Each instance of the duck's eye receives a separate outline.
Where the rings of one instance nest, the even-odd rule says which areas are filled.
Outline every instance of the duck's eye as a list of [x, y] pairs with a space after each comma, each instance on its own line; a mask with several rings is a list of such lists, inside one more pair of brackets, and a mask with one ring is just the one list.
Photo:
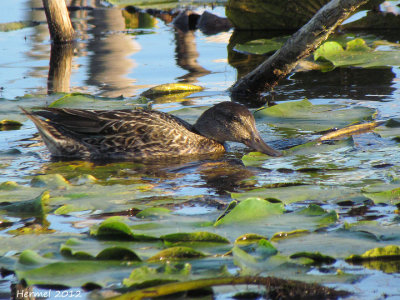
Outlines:
[[239, 122], [239, 124], [241, 120], [238, 116], [234, 115], [232, 118], [232, 121], [237, 122]]

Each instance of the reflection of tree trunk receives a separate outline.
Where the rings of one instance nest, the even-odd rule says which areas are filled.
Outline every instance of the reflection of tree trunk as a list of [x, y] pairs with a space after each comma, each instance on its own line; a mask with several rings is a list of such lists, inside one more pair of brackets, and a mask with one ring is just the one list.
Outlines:
[[71, 73], [73, 52], [74, 46], [70, 42], [65, 44], [52, 44], [51, 47], [50, 65], [48, 77], [48, 93], [59, 92], [64, 92], [68, 93], [70, 89], [70, 79]]
[[333, 0], [319, 10], [315, 16], [286, 42], [282, 48], [251, 72], [237, 81], [230, 89], [232, 96], [236, 98], [250, 96], [272, 88], [277, 85], [278, 81], [288, 75], [297, 64], [299, 60], [306, 57], [320, 45], [336, 28], [341, 23], [345, 20], [361, 5], [367, 2], [367, 0]]
[[136, 88], [134, 85], [135, 79], [127, 78], [126, 74], [136, 65], [128, 56], [140, 50], [140, 46], [131, 36], [120, 32], [125, 30], [125, 20], [120, 9], [95, 9], [92, 13], [94, 18], [90, 21], [93, 27], [89, 32], [94, 36], [89, 42], [87, 49], [93, 53], [90, 55], [89, 78], [86, 84], [97, 86], [101, 88], [103, 96], [115, 97], [120, 95], [129, 96], [135, 93]]
[[74, 38], [74, 30], [71, 23], [66, 5], [65, 0], [42, 0], [45, 11], [51, 38], [54, 43], [63, 43], [72, 41]]
[[210, 71], [204, 68], [198, 64], [197, 59], [200, 56], [196, 48], [195, 36], [193, 31], [184, 32], [178, 29], [175, 30], [176, 48], [176, 55], [177, 65], [186, 70], [190, 72], [189, 73], [179, 78], [183, 79], [189, 83], [196, 82], [198, 77], [200, 77], [210, 73]]

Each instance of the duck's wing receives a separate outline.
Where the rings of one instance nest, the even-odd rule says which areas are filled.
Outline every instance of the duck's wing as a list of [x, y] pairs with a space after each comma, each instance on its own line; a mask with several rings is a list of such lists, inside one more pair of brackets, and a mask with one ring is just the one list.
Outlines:
[[89, 110], [57, 108], [44, 108], [43, 110], [32, 112], [24, 111], [30, 119], [34, 122], [50, 151], [54, 156], [75, 157], [108, 158], [112, 157], [116, 158], [143, 157], [152, 155], [157, 156], [171, 155], [185, 153], [185, 144], [189, 150], [188, 136], [197, 134], [192, 132], [192, 125], [174, 116], [160, 112], [144, 110], [99, 110], [95, 111]]

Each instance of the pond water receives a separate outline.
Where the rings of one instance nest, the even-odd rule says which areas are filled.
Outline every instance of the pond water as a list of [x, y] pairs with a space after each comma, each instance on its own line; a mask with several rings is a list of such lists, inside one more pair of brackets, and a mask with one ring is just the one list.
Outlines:
[[[18, 261], [20, 252], [30, 249], [55, 262], [68, 263], [75, 258], [72, 252], [86, 247], [91, 254], [104, 248], [103, 242], [96, 243], [88, 232], [109, 216], [118, 215], [129, 216], [128, 225], [145, 234], [157, 236], [179, 232], [210, 231], [227, 238], [231, 243], [230, 247], [200, 247], [216, 261], [190, 260], [194, 273], [201, 278], [209, 276], [225, 264], [227, 273], [234, 275], [256, 274], [323, 283], [327, 286], [353, 292], [355, 299], [399, 298], [400, 294], [399, 259], [383, 264], [375, 263], [352, 264], [344, 260], [351, 254], [361, 254], [370, 249], [390, 245], [400, 245], [399, 190], [400, 186], [398, 144], [400, 133], [398, 126], [387, 126], [341, 141], [306, 147], [278, 158], [254, 157], [244, 145], [230, 143], [228, 152], [221, 156], [146, 164], [126, 162], [96, 164], [82, 161], [62, 162], [54, 161], [39, 138], [33, 123], [20, 113], [18, 106], [29, 108], [49, 105], [67, 93], [84, 93], [95, 97], [75, 100], [72, 95], [60, 105], [87, 108], [128, 108], [151, 105], [155, 109], [175, 114], [193, 123], [204, 109], [222, 101], [231, 101], [227, 90], [237, 79], [262, 61], [266, 57], [235, 52], [233, 46], [253, 39], [287, 35], [279, 32], [236, 32], [232, 30], [208, 36], [199, 30], [182, 32], [169, 23], [147, 14], [131, 14], [124, 10], [94, 1], [80, 1], [79, 5], [94, 8], [70, 12], [78, 37], [73, 54], [71, 73], [62, 93], [48, 94], [48, 74], [51, 47], [46, 20], [39, 0], [4, 1], [0, 16], [0, 22], [35, 21], [38, 25], [0, 33], [0, 120], [9, 119], [23, 122], [20, 129], [0, 131], [0, 188], [1, 232], [0, 266], [12, 270], [32, 284], [61, 285], [42, 273], [42, 281], [25, 270], [33, 269]], [[356, 114], [358, 108], [368, 108], [375, 112], [363, 116], [379, 120], [399, 119], [400, 69], [397, 65], [370, 69], [348, 67], [326, 72], [318, 70], [293, 73], [265, 96], [268, 101], [280, 104], [308, 99], [313, 105], [326, 105], [327, 117], [318, 116], [322, 123], [340, 116], [329, 113], [342, 109]], [[320, 135], [293, 117], [272, 123], [269, 116], [255, 114], [258, 127], [264, 139], [275, 148], [284, 150], [313, 140]], [[300, 230], [308, 230], [309, 234], [272, 243], [279, 253], [273, 260], [257, 256], [258, 266], [235, 246], [231, 260], [218, 256], [230, 251], [236, 238], [245, 233], [256, 233], [269, 237], [278, 232]], [[265, 213], [256, 223], [250, 222], [252, 217], [235, 217], [221, 225], [213, 224], [233, 199], [255, 205], [254, 198], [271, 200], [267, 205], [285, 205], [280, 208], [273, 206], [274, 213]], [[156, 85], [175, 82], [190, 83], [206, 88], [201, 92], [174, 98], [143, 99], [138, 95]], [[123, 278], [129, 277], [132, 267], [122, 266], [118, 277], [109, 270], [111, 281], [102, 269], [86, 276], [99, 277], [99, 281], [84, 278], [81, 284], [72, 279], [76, 274], [65, 274], [67, 286], [79, 287], [88, 281], [109, 289], [121, 288]], [[50, 204], [44, 221], [35, 214], [6, 206], [19, 201], [27, 206], [44, 191], [50, 191]], [[337, 259], [335, 263], [325, 265], [288, 259], [292, 253], [318, 251]], [[356, 31], [352, 36], [399, 43], [397, 31], [366, 32]], [[3, 271], [4, 278], [0, 280], [0, 298], [10, 298], [10, 285], [17, 282], [16, 276]], [[129, 246], [145, 259], [155, 254], [164, 247], [148, 244]], [[213, 5], [203, 3], [192, 7], [199, 14], [206, 10], [220, 16], [225, 14], [223, 4]], [[136, 213], [154, 207], [169, 209], [169, 214], [138, 218]], [[323, 209], [316, 220], [305, 217], [300, 211], [315, 203]], [[238, 289], [215, 289], [217, 299], [230, 299]], [[61, 244], [72, 248], [70, 256], [64, 257], [59, 253]], [[84, 242], [82, 248], [66, 244], [72, 237]], [[93, 292], [70, 289], [85, 297], [93, 297]], [[33, 291], [39, 293], [47, 290], [36, 286]], [[11, 181], [17, 183], [10, 188], [6, 183]]]

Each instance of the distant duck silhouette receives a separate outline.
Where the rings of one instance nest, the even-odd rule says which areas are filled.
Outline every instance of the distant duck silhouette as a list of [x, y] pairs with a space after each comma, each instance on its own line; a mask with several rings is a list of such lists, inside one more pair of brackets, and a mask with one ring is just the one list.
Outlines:
[[173, 115], [153, 110], [92, 110], [57, 108], [44, 108], [39, 111], [29, 112], [22, 108], [23, 112], [33, 121], [49, 150], [54, 157], [67, 158], [106, 159], [140, 159], [163, 158], [171, 156], [196, 155], [211, 153], [220, 153], [226, 150], [222, 144], [226, 141], [240, 142], [251, 148], [272, 156], [281, 156], [280, 152], [268, 146], [262, 139], [256, 127], [254, 118], [250, 111], [243, 105], [232, 102], [222, 102], [206, 110], [193, 125]]

